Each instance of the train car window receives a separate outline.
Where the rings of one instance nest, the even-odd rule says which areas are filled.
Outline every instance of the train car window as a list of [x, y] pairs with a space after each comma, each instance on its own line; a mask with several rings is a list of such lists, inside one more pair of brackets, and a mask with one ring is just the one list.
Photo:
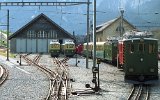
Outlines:
[[134, 53], [134, 44], [128, 44], [129, 51], [130, 53]]
[[57, 48], [57, 44], [53, 44], [52, 47], [53, 48]]
[[84, 51], [86, 48], [85, 44], [83, 47]]
[[67, 44], [63, 47], [68, 48], [68, 44]]
[[153, 50], [152, 48], [153, 53], [155, 53], [155, 49], [156, 51], [155, 47], [156, 49], [155, 44], [153, 44]]
[[152, 53], [152, 44], [149, 44], [149, 53]]
[[155, 45], [153, 44], [149, 44], [149, 53], [154, 53], [155, 51]]
[[97, 44], [96, 49], [97, 50], [99, 50], [99, 46]]
[[73, 45], [69, 44], [71, 45], [68, 45], [68, 48], [73, 48]]
[[138, 46], [138, 51], [143, 52], [144, 52], [144, 44], [143, 43], [139, 43]]
[[[91, 45], [88, 45], [88, 50], [91, 50]], [[87, 46], [86, 47], [87, 49]]]
[[51, 44], [51, 48], [54, 48], [54, 46], [55, 45]]
[[96, 46], [97, 50], [103, 50], [103, 46], [99, 45]]
[[59, 44], [54, 45], [57, 47], [55, 48], [59, 48]]
[[89, 45], [89, 50], [92, 50], [92, 45]]
[[145, 43], [144, 45], [144, 51], [146, 51], [146, 47], [147, 47]]

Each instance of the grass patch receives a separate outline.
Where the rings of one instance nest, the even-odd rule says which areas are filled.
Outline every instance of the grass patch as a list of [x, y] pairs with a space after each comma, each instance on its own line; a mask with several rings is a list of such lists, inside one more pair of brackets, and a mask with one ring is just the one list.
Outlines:
[[[7, 52], [0, 50], [0, 55], [7, 57]], [[11, 53], [9, 53], [9, 57], [14, 58], [15, 58], [16, 55]]]

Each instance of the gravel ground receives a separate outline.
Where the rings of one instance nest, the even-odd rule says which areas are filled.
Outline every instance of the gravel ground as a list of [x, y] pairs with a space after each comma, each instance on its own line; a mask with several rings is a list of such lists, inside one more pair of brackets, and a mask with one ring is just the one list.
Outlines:
[[35, 67], [33, 66], [27, 66], [27, 64], [26, 63], [22, 63], [22, 66], [19, 66], [16, 59], [11, 59], [11, 57], [9, 63], [4, 57], [0, 56], [0, 63], [7, 65], [5, 66], [9, 71], [9, 76], [7, 81], [1, 86], [0, 91], [0, 100], [44, 100], [48, 92], [49, 86], [49, 81], [46, 76], [45, 74], [44, 74]]
[[[46, 75], [39, 71], [36, 67], [30, 66], [23, 62], [25, 60], [22, 60], [23, 64], [23, 66], [19, 66], [16, 62], [20, 58], [17, 56], [18, 57], [13, 60], [8, 62], [2, 59], [7, 59], [5, 58], [0, 57], [0, 63], [4, 63], [10, 67], [6, 66], [9, 69], [10, 73], [7, 81], [1, 86], [0, 91], [0, 100], [43, 100], [46, 95], [49, 88], [49, 82], [46, 76]], [[101, 63], [99, 67], [100, 67], [100, 86], [101, 90], [99, 93], [93, 94], [88, 94], [70, 95], [69, 100], [126, 100], [131, 89], [132, 85], [133, 84], [124, 83], [124, 78], [123, 80], [124, 75], [123, 71], [119, 70], [115, 67], [111, 65], [105, 63]], [[77, 58], [80, 62], [77, 67], [76, 64], [76, 58], [71, 58], [68, 62], [67, 60], [69, 66], [70, 78], [73, 78], [75, 82], [72, 82], [72, 91], [82, 90], [80, 91], [86, 90], [85, 85], [86, 84], [91, 84], [91, 87], [94, 87], [94, 85], [91, 81], [93, 77], [92, 74], [91, 68], [93, 63], [91, 59], [89, 59], [89, 67], [87, 70], [85, 64], [86, 59], [82, 57]], [[56, 67], [53, 63], [53, 58], [50, 57], [50, 55], [43, 55], [41, 59], [40, 60], [40, 64], [41, 64], [53, 70]], [[150, 88], [151, 92], [150, 100], [159, 100], [160, 96], [160, 82], [156, 85], [152, 85], [151, 90]], [[36, 55], [28, 55], [30, 56], [28, 57], [33, 59]], [[159, 63], [159, 69], [160, 67], [160, 61]], [[160, 75], [160, 70], [159, 72], [159, 77]], [[62, 59], [64, 58], [60, 58], [58, 59]]]
[[[130, 91], [131, 91], [132, 84], [124, 83], [124, 75], [123, 71], [119, 70], [115, 67], [111, 65], [105, 63], [101, 63], [100, 66], [100, 86], [101, 90], [98, 94], [94, 94], [82, 95], [81, 94], [77, 95], [71, 95], [69, 99], [70, 100], [126, 100], [128, 96]], [[93, 63], [91, 59], [89, 61], [89, 69], [86, 69], [85, 66], [85, 60], [87, 59], [79, 58], [77, 59], [81, 62], [78, 65], [78, 67], [75, 66], [75, 59], [70, 59], [68, 62], [68, 63], [70, 67], [70, 71], [71, 79], [72, 77], [75, 81], [76, 82], [72, 82], [72, 85], [73, 91], [82, 90], [86, 90], [85, 85], [86, 84], [90, 83], [92, 87], [94, 87], [94, 83], [93, 85], [91, 81], [93, 78], [91, 69], [92, 67], [92, 63]], [[152, 85], [151, 90], [150, 88], [151, 92], [150, 100], [159, 100], [160, 96], [160, 82], [156, 85]], [[159, 63], [159, 69], [160, 67], [160, 61]], [[160, 77], [160, 73], [159, 71], [159, 75]]]

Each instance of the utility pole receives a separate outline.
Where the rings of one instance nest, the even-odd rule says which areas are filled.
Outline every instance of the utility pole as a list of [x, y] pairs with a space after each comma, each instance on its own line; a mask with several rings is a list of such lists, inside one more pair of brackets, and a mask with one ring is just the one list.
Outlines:
[[94, 89], [93, 87], [90, 87], [90, 84], [86, 84], [86, 86], [85, 84], [86, 88], [90, 88], [95, 92], [93, 93], [98, 92], [99, 92], [100, 88], [99, 73], [99, 69], [100, 59], [97, 59], [98, 68], [97, 66], [96, 68], [96, 0], [93, 0], [94, 4], [93, 2], [93, 13], [94, 11], [93, 16], [93, 44], [94, 42], [93, 47], [93, 65], [92, 70], [93, 76], [92, 83], [96, 84], [95, 85]]
[[120, 37], [121, 37], [124, 31], [123, 24], [123, 16], [124, 10], [122, 9], [120, 10], [121, 14], [121, 18], [120, 29]]
[[94, 11], [93, 18], [93, 67], [96, 67], [96, 0], [94, 0], [93, 11]]
[[7, 10], [7, 59], [5, 60], [9, 61], [9, 10]]
[[89, 38], [89, 42], [93, 42], [93, 39], [92, 41], [93, 38], [92, 39], [93, 32], [93, 23], [91, 19], [90, 21], [90, 25]]
[[89, 46], [88, 48], [89, 36], [89, 0], [88, 0], [87, 7], [87, 51], [86, 64], [86, 68], [88, 68], [88, 58], [89, 58], [88, 54], [88, 50]]

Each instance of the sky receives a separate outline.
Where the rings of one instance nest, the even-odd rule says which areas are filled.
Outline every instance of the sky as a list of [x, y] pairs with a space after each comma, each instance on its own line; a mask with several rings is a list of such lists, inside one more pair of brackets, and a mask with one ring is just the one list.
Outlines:
[[[2, 24], [6, 24], [7, 16], [6, 10], [9, 9], [10, 11], [10, 30], [13, 32], [17, 31], [20, 28], [26, 24], [41, 13], [45, 14], [59, 25], [66, 30], [71, 33], [74, 31], [76, 35], [77, 34], [85, 34], [86, 32], [86, 5], [81, 5], [77, 6], [65, 7], [60, 6], [52, 7], [5, 7], [1, 7], [0, 14], [0, 25]], [[128, 20], [131, 23], [136, 26], [147, 26], [148, 24], [152, 24], [156, 23], [156, 25], [160, 25], [160, 19], [159, 21], [160, 16], [159, 11], [160, 0], [97, 0], [97, 25], [101, 24], [105, 22], [113, 19], [120, 16], [120, 9], [122, 9], [125, 11], [124, 16], [124, 18]], [[20, 1], [18, 2], [24, 1], [22, 2], [29, 1], [36, 1], [34, 2], [41, 1], [66, 1], [70, 2], [71, 1], [75, 2], [80, 1], [88, 1], [86, 0], [3, 0], [3, 1], [7, 2]], [[91, 3], [90, 8], [90, 19], [92, 22], [93, 16], [93, 6]], [[6, 29], [5, 25], [4, 27], [0, 26], [0, 29]], [[155, 15], [156, 11], [158, 14]], [[90, 0], [91, 2], [94, 0]]]

